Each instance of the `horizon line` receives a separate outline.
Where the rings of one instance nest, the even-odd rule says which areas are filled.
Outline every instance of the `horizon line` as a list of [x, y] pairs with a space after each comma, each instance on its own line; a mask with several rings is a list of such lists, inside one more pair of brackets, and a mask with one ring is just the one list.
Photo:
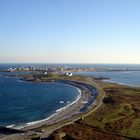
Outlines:
[[41, 62], [0, 62], [0, 64], [90, 64], [88, 65], [92, 64], [90, 65], [95, 64], [110, 64], [123, 65], [140, 65], [140, 63], [69, 63], [71, 62], [65, 63], [67, 62], [63, 63], [55, 63], [51, 62], [53, 63], [49, 62], [45, 62], [47, 63]]

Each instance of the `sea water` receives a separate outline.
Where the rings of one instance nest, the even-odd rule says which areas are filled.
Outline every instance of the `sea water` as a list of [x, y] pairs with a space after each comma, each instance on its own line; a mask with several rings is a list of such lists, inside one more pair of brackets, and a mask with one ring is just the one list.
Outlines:
[[59, 109], [64, 107], [76, 100], [79, 95], [79, 90], [75, 87], [66, 84], [60, 83], [55, 83], [39, 82], [41, 83], [31, 82], [21, 81], [19, 78], [3, 76], [1, 72], [0, 79], [0, 126], [19, 125], [40, 120], [45, 119], [58, 111]]
[[107, 71], [105, 72], [76, 72], [75, 75], [81, 75], [88, 76], [99, 77], [101, 76], [105, 78], [109, 78], [108, 80], [104, 80], [108, 82], [116, 83], [124, 85], [135, 86], [140, 87], [140, 71], [124, 71], [126, 72], [120, 71]]
[[[72, 86], [60, 83], [45, 83], [39, 82], [41, 83], [26, 82], [22, 81], [18, 78], [13, 77], [9, 77], [3, 76], [3, 73], [0, 73], [0, 125], [6, 126], [9, 125], [19, 125], [28, 123], [40, 120], [45, 119], [63, 108], [69, 104], [76, 100], [80, 93], [79, 92], [77, 88]], [[134, 86], [140, 86], [140, 70], [140, 65], [129, 65], [125, 64], [121, 65], [109, 64], [0, 64], [0, 69], [6, 69], [12, 67], [12, 68], [21, 67], [54, 67], [61, 66], [78, 67], [103, 68], [128, 68], [130, 71], [120, 71], [92, 72], [77, 72], [73, 74], [80, 75], [92, 76], [97, 77], [102, 76], [108, 78], [110, 78], [109, 81], [112, 82], [124, 84]]]

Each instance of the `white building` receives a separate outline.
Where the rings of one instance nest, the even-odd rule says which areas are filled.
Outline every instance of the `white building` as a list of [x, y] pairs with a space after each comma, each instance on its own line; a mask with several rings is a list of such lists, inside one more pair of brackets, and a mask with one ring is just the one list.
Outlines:
[[73, 73], [65, 73], [66, 76], [73, 76]]
[[47, 75], [48, 73], [49, 72], [44, 72], [44, 75]]

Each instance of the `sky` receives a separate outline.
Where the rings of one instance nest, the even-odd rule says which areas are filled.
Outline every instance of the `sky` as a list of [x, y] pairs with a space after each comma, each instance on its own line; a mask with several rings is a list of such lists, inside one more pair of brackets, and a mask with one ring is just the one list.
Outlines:
[[0, 63], [127, 63], [140, 64], [140, 0], [0, 0]]

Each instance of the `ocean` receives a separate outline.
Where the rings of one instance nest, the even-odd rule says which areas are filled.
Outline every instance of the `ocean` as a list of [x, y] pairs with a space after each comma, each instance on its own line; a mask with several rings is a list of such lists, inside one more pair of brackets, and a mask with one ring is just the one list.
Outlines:
[[22, 81], [18, 78], [12, 77], [8, 77], [2, 76], [1, 72], [0, 79], [0, 126], [21, 126], [33, 122], [45, 119], [55, 113], [57, 113], [57, 111], [73, 102], [78, 98], [79, 94], [79, 90], [75, 87], [66, 84], [60, 83], [51, 83], [43, 82], [37, 83]]
[[[7, 126], [14, 125], [19, 126], [32, 122], [45, 119], [53, 114], [70, 103], [74, 102], [79, 95], [80, 94], [77, 88], [72, 86], [60, 83], [40, 83], [26, 82], [22, 81], [18, 78], [12, 77], [8, 77], [1, 75], [3, 74], [1, 71], [0, 76], [0, 125], [3, 126]], [[125, 65], [105, 64], [51, 64], [0, 64], [0, 69], [6, 69], [12, 67], [30, 67], [28, 66], [35, 67], [49, 67], [64, 66], [77, 67], [110, 68], [128, 68], [130, 71], [122, 72], [113, 71], [105, 72], [79, 72], [73, 73], [77, 75], [82, 75], [98, 77], [101, 76], [109, 78], [109, 82], [111, 82], [129, 85], [134, 86], [140, 86], [140, 70], [140, 65], [131, 65], [123, 64]], [[130, 70], [135, 70], [137, 71], [132, 71]]]
[[103, 80], [109, 82], [113, 83], [117, 83], [118, 84], [131, 86], [140, 87], [140, 71], [124, 71], [126, 72], [120, 71], [121, 72], [116, 71], [112, 72], [114, 71], [107, 71], [105, 72], [76, 72], [73, 74], [77, 75], [90, 76], [97, 77], [101, 77], [101, 76], [106, 78], [110, 78], [106, 80]]

